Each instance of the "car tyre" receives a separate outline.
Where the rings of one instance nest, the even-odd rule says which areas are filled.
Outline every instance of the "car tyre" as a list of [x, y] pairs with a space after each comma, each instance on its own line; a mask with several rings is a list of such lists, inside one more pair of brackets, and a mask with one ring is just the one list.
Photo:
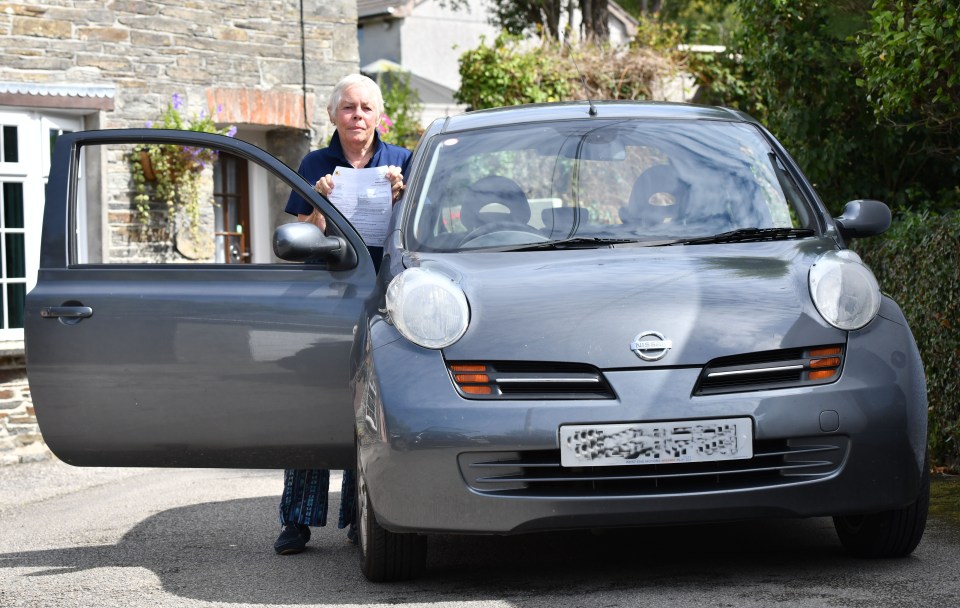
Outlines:
[[379, 525], [370, 499], [365, 478], [361, 471], [358, 458], [357, 479], [357, 500], [359, 536], [362, 564], [361, 568], [365, 577], [371, 582], [389, 582], [415, 579], [424, 573], [426, 563], [427, 538], [422, 535], [411, 533], [396, 533], [388, 531]]
[[921, 481], [920, 493], [915, 502], [904, 508], [872, 514], [837, 516], [833, 518], [836, 531], [845, 550], [858, 557], [873, 558], [889, 558], [904, 557], [910, 554], [919, 543], [924, 533], [929, 505], [930, 480], [929, 467], [925, 466]]

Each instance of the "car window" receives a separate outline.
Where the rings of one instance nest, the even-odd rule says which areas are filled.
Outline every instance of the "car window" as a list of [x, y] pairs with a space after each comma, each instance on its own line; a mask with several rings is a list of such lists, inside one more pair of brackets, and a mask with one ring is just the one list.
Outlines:
[[83, 264], [249, 264], [277, 262], [271, 248], [272, 222], [276, 221], [290, 191], [289, 186], [275, 186], [266, 169], [251, 161], [211, 148], [164, 144], [111, 144], [88, 144], [81, 149], [81, 163], [71, 206], [75, 230], [71, 231], [73, 261]]
[[432, 251], [454, 251], [537, 243], [574, 237], [649, 240], [706, 236], [743, 228], [804, 228], [812, 216], [807, 203], [760, 131], [750, 124], [719, 121], [605, 120], [596, 119], [484, 129], [436, 136], [429, 141], [424, 182], [405, 225], [408, 248]]

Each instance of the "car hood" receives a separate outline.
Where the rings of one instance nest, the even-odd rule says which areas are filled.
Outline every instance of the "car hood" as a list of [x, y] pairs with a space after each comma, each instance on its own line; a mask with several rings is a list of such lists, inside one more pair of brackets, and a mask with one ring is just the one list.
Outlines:
[[[661, 247], [626, 247], [597, 249], [525, 252], [488, 252], [409, 255], [404, 265], [431, 268], [458, 280], [470, 303], [471, 323], [463, 338], [443, 351], [448, 360], [576, 362], [594, 365], [602, 369], [630, 367], [700, 365], [720, 356], [844, 342], [846, 333], [825, 324], [812, 304], [807, 285], [808, 270], [819, 254], [837, 247], [828, 238], [797, 241]], [[630, 347], [640, 336], [656, 340], [655, 332], [673, 344], [663, 357], [655, 361], [642, 360]]]

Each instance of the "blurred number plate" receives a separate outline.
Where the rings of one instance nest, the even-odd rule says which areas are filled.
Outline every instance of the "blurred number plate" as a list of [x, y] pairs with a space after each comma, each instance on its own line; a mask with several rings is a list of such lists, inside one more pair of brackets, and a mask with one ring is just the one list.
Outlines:
[[603, 466], [704, 462], [752, 458], [752, 422], [750, 418], [731, 419], [643, 423], [575, 425], [564, 425], [560, 427], [561, 464], [566, 467]]

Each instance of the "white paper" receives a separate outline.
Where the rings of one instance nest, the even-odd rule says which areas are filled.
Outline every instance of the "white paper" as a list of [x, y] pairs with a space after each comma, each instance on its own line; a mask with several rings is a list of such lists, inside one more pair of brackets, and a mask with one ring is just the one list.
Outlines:
[[385, 176], [387, 166], [359, 169], [341, 167], [337, 167], [333, 174], [334, 187], [328, 198], [356, 229], [368, 246], [382, 246], [385, 239], [392, 209], [392, 194], [391, 183]]

